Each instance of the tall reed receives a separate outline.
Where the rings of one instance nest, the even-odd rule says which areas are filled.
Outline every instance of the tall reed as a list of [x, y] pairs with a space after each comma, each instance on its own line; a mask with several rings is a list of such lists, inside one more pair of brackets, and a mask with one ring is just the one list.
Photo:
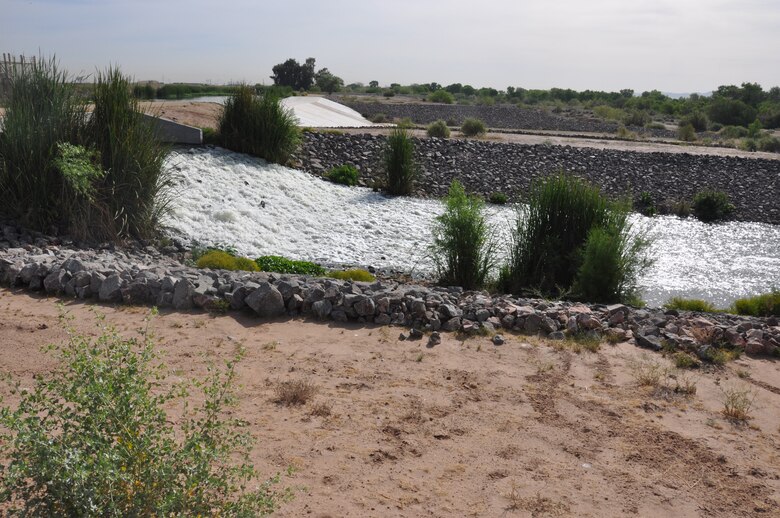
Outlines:
[[479, 197], [467, 195], [462, 185], [456, 180], [451, 184], [448, 195], [445, 199], [445, 212], [436, 218], [433, 231], [433, 242], [431, 250], [441, 284], [461, 286], [465, 289], [470, 290], [482, 288], [494, 263], [495, 249], [483, 211], [485, 202]]
[[279, 164], [285, 164], [298, 148], [301, 138], [296, 118], [290, 110], [284, 108], [279, 99], [270, 92], [260, 96], [256, 96], [252, 87], [244, 85], [237, 88], [227, 100], [218, 125], [221, 142], [224, 147], [240, 152], [251, 154]]
[[384, 165], [386, 176], [386, 189], [389, 194], [402, 195], [411, 193], [414, 188], [414, 184], [418, 174], [418, 168], [414, 156], [415, 150], [411, 132], [405, 127], [401, 126], [393, 129], [387, 139], [384, 157]]
[[568, 294], [598, 302], [610, 302], [616, 299], [630, 300], [634, 294], [637, 273], [648, 264], [644, 253], [649, 245], [645, 240], [631, 232], [626, 204], [612, 202], [603, 197], [597, 189], [580, 179], [562, 173], [534, 182], [531, 187], [527, 206], [519, 212], [508, 264], [502, 270], [500, 284], [508, 292], [518, 292], [524, 289], [537, 290], [546, 295]]
[[148, 236], [156, 231], [161, 217], [168, 208], [170, 187], [172, 183], [172, 172], [163, 165], [170, 148], [159, 140], [155, 132], [155, 128], [140, 111], [139, 102], [132, 94], [131, 81], [117, 68], [111, 68], [97, 74], [94, 92], [94, 109], [89, 125], [90, 140], [102, 157], [102, 165], [106, 173], [100, 189], [106, 206], [115, 226], [114, 233], [118, 236]]
[[54, 164], [59, 142], [80, 143], [84, 138], [86, 104], [78, 97], [67, 73], [59, 68], [55, 58], [47, 59], [40, 59], [15, 69], [11, 79], [11, 93], [7, 103], [2, 132], [0, 136], [0, 195], [3, 201], [0, 205], [0, 211], [24, 225], [40, 230], [48, 230], [60, 220], [65, 182]]

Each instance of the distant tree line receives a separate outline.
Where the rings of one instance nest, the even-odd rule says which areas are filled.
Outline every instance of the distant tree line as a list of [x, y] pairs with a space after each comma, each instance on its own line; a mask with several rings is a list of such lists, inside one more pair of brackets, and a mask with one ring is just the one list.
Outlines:
[[272, 69], [272, 73], [271, 78], [277, 87], [288, 87], [298, 91], [308, 91], [315, 90], [325, 92], [329, 94], [339, 91], [343, 88], [344, 82], [341, 78], [331, 73], [327, 68], [322, 68], [315, 72], [315, 58], [310, 57], [306, 59], [303, 64], [298, 63], [294, 58], [290, 58], [284, 62], [276, 65]]

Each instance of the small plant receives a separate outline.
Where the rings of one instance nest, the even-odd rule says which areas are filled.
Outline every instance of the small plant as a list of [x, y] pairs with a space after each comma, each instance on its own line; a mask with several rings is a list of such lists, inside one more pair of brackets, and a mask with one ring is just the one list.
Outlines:
[[218, 133], [214, 128], [206, 127], [202, 127], [201, 130], [202, 131], [203, 143], [205, 145], [220, 145], [221, 139]]
[[300, 131], [297, 126], [297, 121], [292, 112], [282, 106], [279, 99], [269, 92], [257, 97], [252, 87], [244, 85], [236, 88], [235, 92], [226, 101], [218, 125], [218, 130], [223, 146], [231, 150], [254, 155], [275, 163], [285, 164], [300, 144]]
[[652, 196], [648, 191], [644, 191], [640, 194], [638, 202], [637, 201], [636, 205], [637, 210], [642, 214], [649, 217], [655, 216], [657, 212], [657, 208]]
[[704, 222], [712, 222], [725, 219], [731, 215], [735, 209], [734, 205], [730, 203], [728, 195], [722, 191], [708, 190], [704, 190], [696, 194], [692, 204], [694, 215], [700, 220]]
[[673, 358], [675, 365], [678, 369], [688, 369], [698, 367], [698, 362], [690, 355], [686, 353], [682, 352], [678, 352], [673, 355]]
[[283, 406], [301, 406], [307, 403], [317, 392], [317, 387], [305, 380], [293, 380], [278, 383], [275, 389], [275, 393], [274, 402]]
[[744, 389], [739, 389], [735, 387], [728, 387], [723, 389], [723, 403], [724, 407], [722, 411], [723, 415], [728, 419], [737, 423], [744, 423], [750, 419], [750, 412], [757, 393]]
[[442, 138], [450, 138], [450, 130], [445, 121], [441, 120], [437, 120], [428, 126], [426, 132], [429, 137]]
[[644, 357], [630, 366], [635, 381], [639, 386], [658, 387], [667, 379], [670, 370], [656, 360], [648, 357]]
[[[194, 409], [187, 406], [187, 386], [159, 390], [168, 373], [154, 351], [154, 343], [147, 328], [137, 339], [125, 339], [113, 328], [102, 324], [99, 338], [83, 336], [69, 330], [69, 339], [64, 345], [50, 348], [60, 359], [60, 368], [40, 376], [32, 388], [18, 392], [20, 402], [15, 409], [4, 407], [0, 412], [2, 463], [0, 494], [5, 514], [19, 516], [258, 516], [273, 513], [282, 496], [269, 490], [273, 479], [252, 490], [248, 487], [256, 482], [259, 474], [249, 462], [252, 441], [240, 420], [224, 415], [236, 402], [234, 390], [236, 364], [243, 356], [239, 353], [223, 370], [210, 368], [209, 378], [190, 387], [202, 390], [203, 403]], [[171, 418], [165, 409], [178, 404], [184, 407], [182, 418]]]
[[456, 285], [468, 290], [479, 289], [485, 284], [488, 274], [494, 263], [494, 246], [491, 241], [483, 212], [484, 203], [480, 197], [467, 195], [462, 185], [456, 179], [450, 187], [448, 195], [445, 199], [445, 212], [436, 218], [433, 230], [433, 242], [431, 250], [439, 278], [439, 282], [444, 285]]
[[395, 96], [396, 95], [394, 91], [392, 90], [387, 90], [383, 92], [383, 96], [387, 98], [390, 98]]
[[618, 128], [616, 133], [618, 138], [626, 140], [637, 140], [639, 136], [635, 132], [628, 130], [625, 126], [621, 124]]
[[204, 268], [228, 270], [234, 271], [238, 270], [251, 271], [259, 271], [258, 266], [250, 259], [243, 257], [237, 257], [221, 250], [211, 250], [203, 255], [197, 260], [196, 265], [199, 268]]
[[348, 280], [360, 282], [372, 282], [376, 280], [375, 276], [363, 269], [350, 269], [348, 270], [334, 270], [327, 273], [327, 277], [343, 280]]
[[743, 138], [748, 136], [748, 131], [746, 127], [740, 126], [729, 126], [727, 125], [722, 128], [719, 133], [722, 138], [729, 139], [734, 139]]
[[669, 212], [681, 218], [686, 218], [690, 216], [691, 212], [691, 207], [690, 203], [684, 200], [672, 201], [669, 207]]
[[382, 113], [377, 113], [372, 116], [368, 119], [370, 120], [374, 123], [379, 124], [388, 122], [388, 118], [386, 114]]
[[465, 137], [475, 137], [483, 135], [486, 133], [486, 127], [483, 121], [473, 118], [466, 118], [461, 126], [461, 131]]
[[357, 185], [360, 174], [357, 168], [350, 164], [346, 164], [330, 169], [325, 175], [326, 178], [335, 183], [349, 186], [353, 186]]
[[623, 120], [624, 124], [628, 126], [634, 126], [643, 127], [650, 122], [650, 117], [647, 112], [640, 110], [635, 110], [627, 113]]
[[496, 191], [490, 194], [489, 198], [489, 202], [493, 204], [501, 205], [505, 205], [508, 201], [508, 196], [504, 193]]
[[678, 127], [678, 139], [685, 142], [692, 142], [696, 140], [696, 133], [694, 128], [692, 124], [687, 123]]
[[398, 195], [410, 194], [413, 190], [415, 181], [418, 175], [418, 168], [415, 158], [415, 148], [410, 131], [402, 126], [393, 129], [387, 139], [387, 143], [384, 155], [384, 165], [386, 176], [386, 188], [388, 193]]
[[256, 265], [261, 271], [290, 274], [307, 275], [320, 276], [325, 274], [325, 269], [318, 264], [307, 261], [293, 260], [280, 256], [270, 255], [260, 257], [255, 260]]
[[687, 299], [679, 297], [673, 297], [664, 304], [664, 308], [685, 311], [692, 311], [712, 313], [718, 312], [718, 310], [709, 302], [699, 299]]
[[454, 102], [454, 98], [452, 94], [447, 91], [443, 89], [440, 89], [428, 95], [427, 100], [430, 102], [449, 104], [451, 104]]
[[762, 294], [756, 296], [738, 299], [733, 304], [732, 308], [733, 312], [742, 315], [749, 315], [759, 317], [780, 316], [780, 290], [775, 289], [768, 293]]

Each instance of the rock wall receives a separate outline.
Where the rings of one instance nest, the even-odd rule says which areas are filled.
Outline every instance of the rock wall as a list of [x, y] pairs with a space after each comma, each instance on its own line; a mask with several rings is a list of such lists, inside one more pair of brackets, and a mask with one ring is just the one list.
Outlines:
[[[630, 196], [636, 200], [642, 192], [649, 192], [657, 204], [679, 200], [691, 201], [696, 192], [706, 188], [721, 190], [728, 193], [736, 207], [735, 219], [780, 224], [780, 160], [754, 159], [735, 157], [654, 152], [650, 153], [550, 145], [523, 145], [474, 140], [424, 138], [415, 140], [417, 158], [421, 169], [421, 177], [416, 190], [416, 195], [441, 197], [445, 195], [452, 180], [459, 179], [469, 191], [487, 195], [497, 190], [513, 196], [521, 196], [527, 189], [531, 180], [560, 171], [566, 171], [588, 179], [612, 197]], [[381, 159], [386, 140], [385, 136], [305, 133], [303, 145], [297, 156], [301, 169], [320, 175], [332, 167], [348, 163], [360, 168], [364, 185], [382, 181]]]
[[152, 247], [76, 249], [54, 238], [24, 232], [10, 225], [4, 225], [0, 237], [0, 285], [58, 296], [184, 310], [199, 308], [211, 311], [239, 311], [252, 313], [261, 318], [292, 317], [302, 316], [323, 320], [412, 327], [411, 338], [423, 338], [423, 331], [429, 331], [429, 345], [436, 345], [439, 331], [491, 334], [495, 344], [503, 341], [499, 333], [502, 329], [560, 340], [573, 336], [605, 337], [613, 341], [630, 341], [641, 347], [659, 351], [664, 346], [688, 351], [707, 361], [715, 344], [741, 348], [749, 354], [778, 354], [780, 346], [780, 323], [777, 318], [761, 319], [722, 314], [702, 315], [672, 311], [635, 309], [621, 304], [609, 305], [586, 304], [488, 295], [484, 292], [465, 292], [460, 288], [426, 287], [385, 280], [367, 283], [262, 272], [258, 273], [204, 270], [189, 267]]

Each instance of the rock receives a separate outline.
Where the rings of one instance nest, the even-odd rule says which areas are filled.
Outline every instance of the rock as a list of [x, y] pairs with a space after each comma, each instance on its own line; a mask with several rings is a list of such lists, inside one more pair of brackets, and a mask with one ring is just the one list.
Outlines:
[[414, 328], [413, 327], [410, 331], [409, 336], [410, 339], [421, 339], [423, 336], [423, 332], [418, 329]]
[[765, 350], [763, 342], [759, 340], [755, 339], [748, 339], [745, 345], [744, 349], [746, 354], [753, 356], [759, 355], [763, 354]]
[[391, 321], [391, 317], [387, 314], [385, 313], [381, 313], [374, 318], [374, 323], [378, 325], [389, 325]]
[[578, 321], [576, 316], [571, 316], [567, 319], [566, 324], [566, 329], [570, 334], [574, 334], [578, 332], [579, 328]]
[[138, 282], [134, 282], [121, 288], [122, 299], [126, 304], [137, 305], [145, 304], [151, 300], [151, 292], [149, 288], [146, 284]]
[[333, 307], [331, 301], [324, 299], [314, 302], [311, 307], [312, 312], [318, 319], [323, 320], [327, 319], [331, 312]]
[[353, 307], [358, 316], [370, 316], [374, 315], [376, 308], [374, 301], [371, 298], [365, 297], [356, 302]]
[[401, 332], [399, 335], [398, 340], [402, 341], [406, 341], [408, 337], [407, 336], [405, 333]]
[[432, 347], [440, 344], [441, 342], [441, 337], [439, 332], [433, 331], [429, 337], [428, 343], [427, 345], [428, 347]]
[[541, 327], [543, 321], [542, 317], [535, 313], [534, 313], [527, 316], [525, 320], [524, 326], [524, 330], [528, 333], [535, 333], [539, 331]]
[[497, 346], [502, 345], [506, 342], [505, 341], [504, 337], [500, 334], [495, 334], [492, 339], [492, 343]]
[[556, 331], [554, 332], [549, 334], [547, 338], [551, 340], [564, 340], [565, 336], [564, 332], [560, 331]]
[[451, 304], [443, 304], [439, 306], [439, 310], [444, 318], [449, 319], [457, 317], [462, 317], [463, 311]]
[[[192, 298], [195, 293], [195, 285], [188, 279], [180, 279], [175, 283], [172, 301], [173, 307], [178, 310], [182, 310], [191, 309], [193, 306]], [[108, 278], [104, 283], [108, 281]]]
[[45, 277], [43, 282], [43, 286], [46, 292], [52, 294], [56, 294], [61, 292], [64, 290], [65, 284], [69, 279], [70, 275], [64, 270], [59, 270], [52, 272]]
[[[112, 274], [104, 279], [100, 285], [98, 295], [99, 301], [110, 302], [117, 302], [122, 300], [122, 296], [121, 289], [123, 282], [121, 278], [118, 274]], [[90, 281], [94, 282], [94, 275]]]
[[476, 320], [479, 322], [484, 322], [488, 320], [489, 319], [491, 315], [490, 311], [484, 308], [482, 308], [476, 311]]
[[662, 347], [661, 339], [656, 336], [637, 334], [635, 337], [636, 342], [639, 347], [650, 349], [656, 351], [660, 351]]
[[441, 329], [444, 331], [452, 332], [457, 331], [461, 328], [462, 323], [460, 317], [453, 317], [444, 322]]
[[[244, 303], [253, 310], [256, 314], [262, 318], [272, 318], [284, 315], [286, 310], [283, 296], [275, 287], [268, 282], [261, 282], [259, 286], [245, 297]], [[328, 316], [332, 307], [330, 301], [325, 301], [328, 306], [326, 317]]]

